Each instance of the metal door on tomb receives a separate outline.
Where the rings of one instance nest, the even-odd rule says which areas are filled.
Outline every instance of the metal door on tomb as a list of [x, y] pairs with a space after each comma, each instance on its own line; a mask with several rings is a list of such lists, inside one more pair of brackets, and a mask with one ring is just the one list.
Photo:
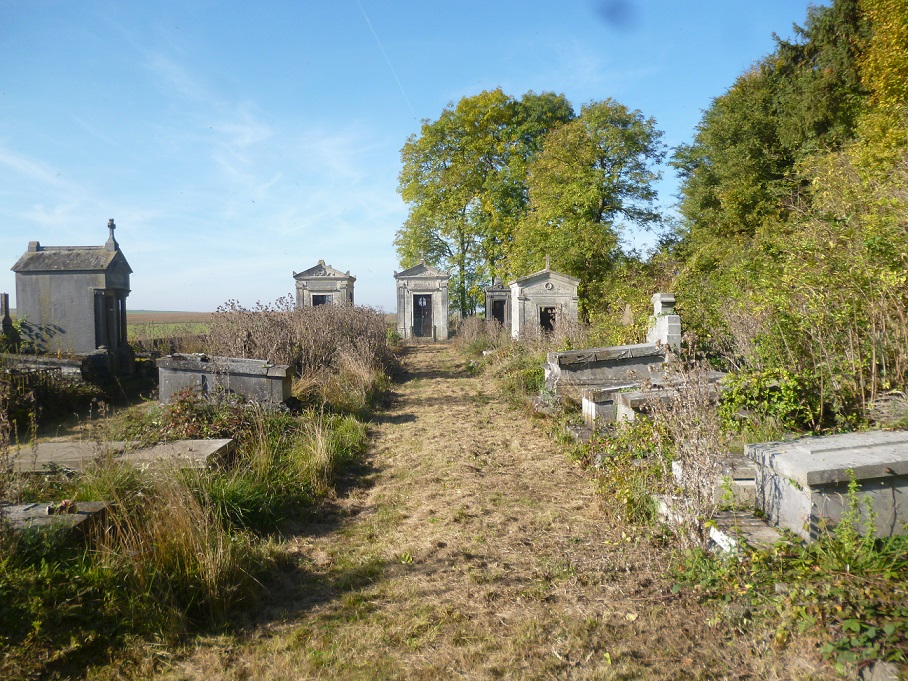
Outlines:
[[413, 297], [413, 335], [416, 337], [432, 337], [433, 333], [432, 304], [432, 294], [415, 294]]

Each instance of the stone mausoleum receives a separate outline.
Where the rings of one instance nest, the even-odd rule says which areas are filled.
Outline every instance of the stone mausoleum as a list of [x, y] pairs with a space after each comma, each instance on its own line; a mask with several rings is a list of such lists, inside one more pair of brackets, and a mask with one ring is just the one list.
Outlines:
[[329, 304], [354, 304], [354, 283], [357, 279], [348, 272], [342, 272], [326, 264], [324, 260], [319, 260], [317, 265], [301, 272], [292, 274], [296, 284], [296, 307], [308, 307]]
[[418, 338], [434, 340], [448, 340], [448, 283], [450, 275], [427, 264], [423, 259], [418, 264], [394, 275], [397, 282], [397, 329], [402, 338]]
[[500, 279], [496, 277], [493, 282], [492, 286], [485, 289], [485, 311], [486, 319], [490, 320], [494, 319], [504, 327], [510, 329], [511, 325], [511, 292], [510, 288], [502, 283]]
[[114, 373], [132, 372], [134, 355], [127, 342], [126, 300], [130, 292], [130, 275], [132, 271], [114, 236], [115, 224], [112, 218], [108, 223], [109, 238], [102, 246], [43, 246], [37, 241], [30, 242], [28, 248], [11, 269], [15, 272], [17, 317], [22, 320], [22, 342], [32, 352], [84, 355], [102, 351], [107, 354], [108, 366]]
[[510, 283], [510, 309], [512, 337], [518, 340], [525, 338], [530, 333], [553, 330], [556, 318], [576, 322], [578, 318], [578, 291], [579, 279], [551, 270], [547, 261], [545, 269]]

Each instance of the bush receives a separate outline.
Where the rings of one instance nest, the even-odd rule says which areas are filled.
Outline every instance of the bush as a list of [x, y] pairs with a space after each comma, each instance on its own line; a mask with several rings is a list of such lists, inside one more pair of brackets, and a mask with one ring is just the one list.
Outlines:
[[291, 298], [281, 298], [273, 305], [258, 304], [252, 309], [246, 309], [233, 300], [218, 308], [209, 325], [208, 346], [212, 354], [234, 357], [255, 358], [292, 366], [297, 376], [293, 390], [294, 396], [306, 405], [337, 411], [363, 415], [387, 386], [386, 376], [396, 363], [384, 314], [370, 308], [346, 305], [325, 305], [314, 307], [294, 308]]
[[631, 422], [623, 421], [610, 425], [596, 433], [588, 446], [589, 464], [594, 471], [599, 493], [603, 499], [603, 513], [614, 522], [635, 525], [648, 525], [655, 521], [656, 513], [656, 504], [653, 496], [663, 488], [663, 475], [666, 467], [662, 465], [659, 446], [664, 436], [657, 431], [657, 426], [649, 419], [638, 419]]

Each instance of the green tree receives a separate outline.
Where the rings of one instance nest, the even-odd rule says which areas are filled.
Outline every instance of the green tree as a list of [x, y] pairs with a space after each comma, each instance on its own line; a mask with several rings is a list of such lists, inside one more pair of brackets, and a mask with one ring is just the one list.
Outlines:
[[813, 174], [810, 168], [817, 158], [844, 148], [855, 138], [858, 122], [866, 106], [867, 90], [861, 78], [860, 59], [870, 33], [869, 24], [859, 9], [858, 0], [836, 0], [829, 6], [811, 7], [804, 27], [795, 27], [795, 41], [777, 40], [776, 49], [735, 81], [728, 91], [715, 99], [700, 121], [692, 144], [678, 147], [672, 161], [682, 177], [680, 241], [674, 253], [681, 263], [681, 275], [675, 286], [688, 327], [692, 326], [702, 338], [716, 338], [727, 332], [729, 301], [739, 301], [741, 307], [752, 306], [751, 293], [757, 294], [766, 280], [774, 281], [785, 262], [785, 254], [802, 215], [810, 209]]
[[548, 133], [537, 156], [530, 163], [528, 177], [530, 211], [519, 227], [509, 254], [509, 265], [513, 275], [540, 268], [548, 255], [557, 268], [580, 278], [583, 283], [581, 294], [588, 301], [587, 292], [606, 277], [616, 256], [621, 224], [628, 224], [646, 228], [660, 220], [654, 205], [656, 194], [654, 184], [660, 176], [654, 167], [664, 158], [664, 148], [655, 121], [612, 100], [585, 104], [578, 118]]
[[399, 190], [408, 207], [408, 217], [397, 233], [395, 243], [401, 264], [407, 268], [423, 256], [428, 262], [451, 271], [452, 307], [465, 314], [473, 313], [481, 296], [482, 287], [497, 271], [517, 220], [525, 213], [528, 199], [525, 181], [527, 161], [536, 151], [542, 135], [573, 117], [572, 107], [562, 95], [528, 93], [518, 100], [496, 89], [461, 99], [456, 106], [450, 104], [437, 120], [423, 122], [420, 134], [409, 137], [401, 152], [402, 168], [399, 178]]

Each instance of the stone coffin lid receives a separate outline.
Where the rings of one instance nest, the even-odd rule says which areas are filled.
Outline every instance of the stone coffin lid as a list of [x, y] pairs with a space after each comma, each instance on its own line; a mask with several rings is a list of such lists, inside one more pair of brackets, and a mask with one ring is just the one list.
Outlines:
[[10, 270], [17, 272], [104, 272], [116, 266], [124, 266], [130, 274], [132, 271], [121, 251], [106, 250], [103, 246], [93, 247], [39, 247], [38, 250], [25, 252]]
[[636, 344], [632, 345], [604, 347], [561, 352], [547, 353], [547, 362], [561, 366], [566, 366], [578, 364], [588, 364], [613, 360], [634, 359], [648, 357], [664, 357], [665, 349], [655, 344]]
[[774, 442], [747, 445], [745, 455], [758, 465], [768, 468], [804, 486], [810, 486], [848, 482], [847, 470], [851, 469], [858, 480], [908, 475], [908, 432], [873, 431], [818, 437], [810, 437], [790, 442]]
[[275, 365], [259, 359], [232, 358], [199, 354], [175, 354], [160, 358], [156, 362], [156, 367], [177, 371], [188, 371], [218, 373], [237, 375], [281, 377], [286, 377], [290, 369], [289, 365]]

